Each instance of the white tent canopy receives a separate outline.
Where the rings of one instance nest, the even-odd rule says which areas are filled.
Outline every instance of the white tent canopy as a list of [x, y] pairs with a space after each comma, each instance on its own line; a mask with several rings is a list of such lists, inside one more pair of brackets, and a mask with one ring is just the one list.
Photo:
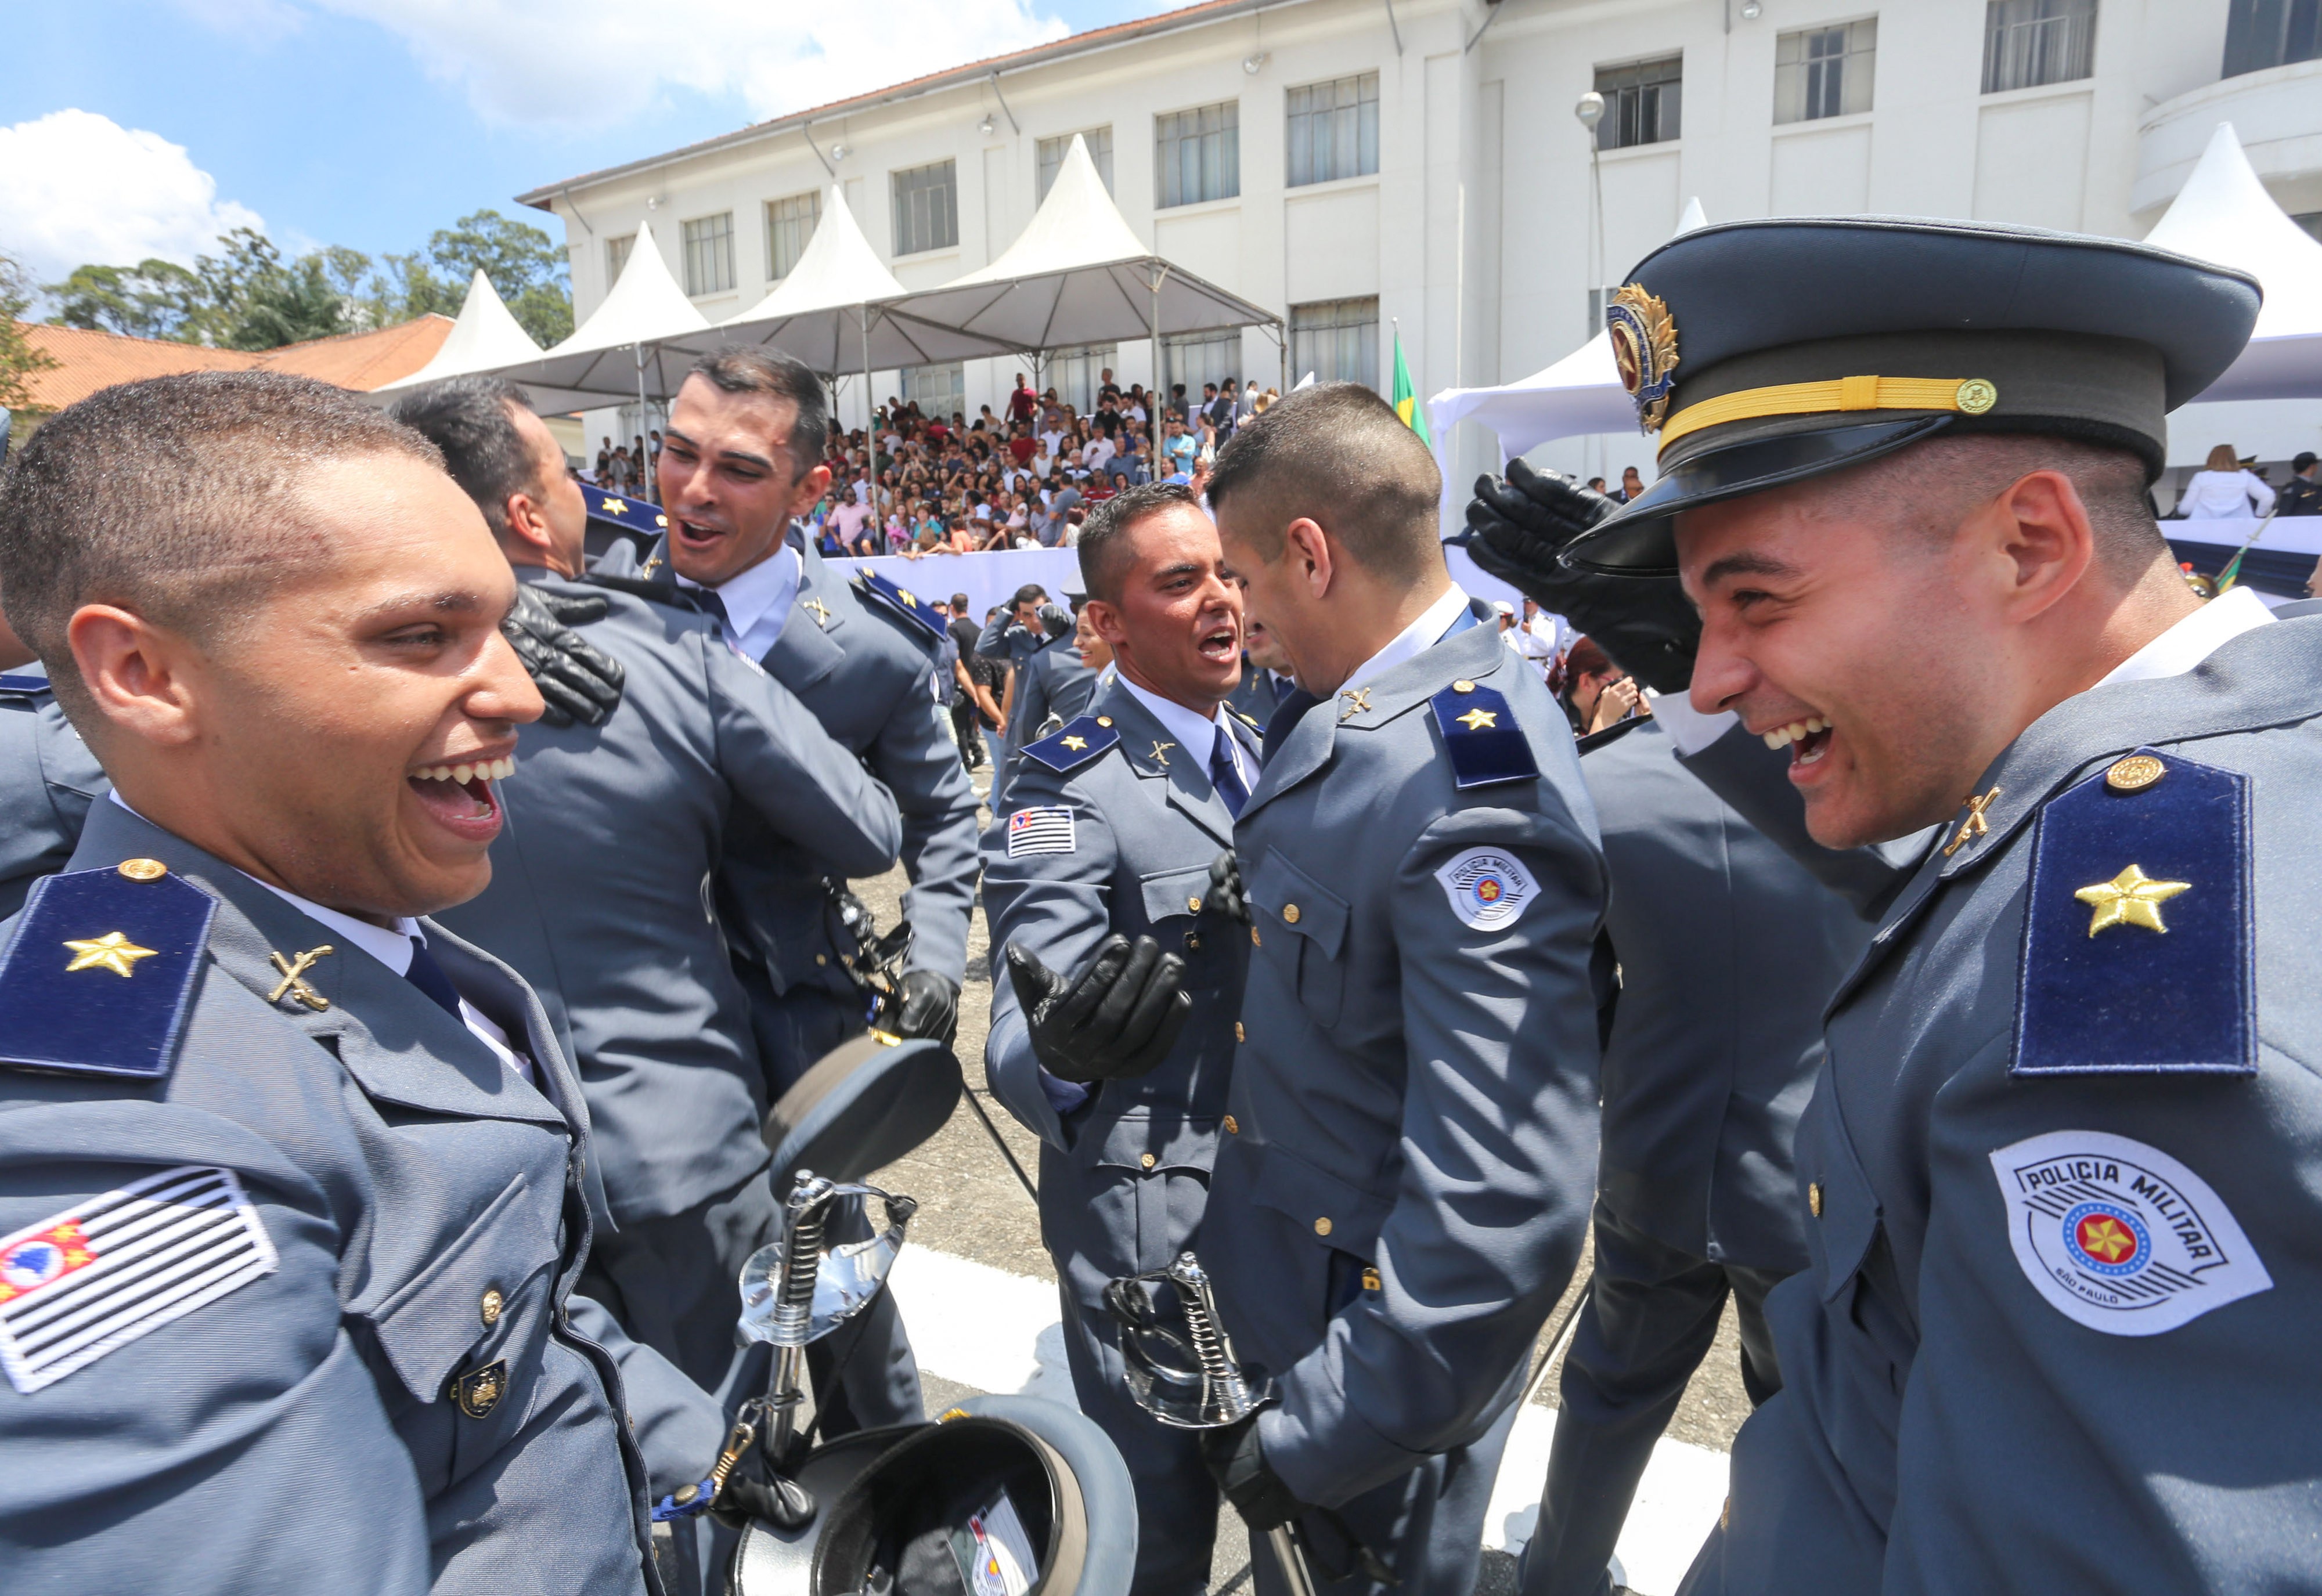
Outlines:
[[2166, 213], [2144, 242], [2157, 247], [2247, 271], [2258, 278], [2265, 296], [2250, 345], [2230, 369], [2200, 397], [2203, 402], [2322, 397], [2322, 244], [2289, 218], [2254, 175], [2231, 123], [2219, 123], [2199, 162]]
[[[516, 320], [480, 269], [475, 270], [465, 299], [453, 329], [433, 359], [417, 371], [374, 390], [380, 404], [452, 378], [493, 371], [538, 360], [542, 351]], [[588, 394], [543, 388], [530, 390], [535, 409], [544, 414], [560, 414], [601, 402]]]
[[1012, 349], [1028, 351], [1261, 324], [1278, 329], [1281, 318], [1170, 263], [1140, 241], [1114, 205], [1082, 139], [1076, 136], [1050, 190], [1022, 234], [990, 265], [933, 289], [910, 294], [883, 306], [888, 318], [912, 329], [949, 330], [989, 337]]
[[622, 398], [667, 397], [673, 394], [694, 358], [724, 342], [695, 307], [669, 272], [647, 223], [642, 223], [623, 270], [603, 303], [569, 338], [530, 360], [498, 368], [498, 373], [532, 388]]
[[[1608, 333], [1602, 333], [1546, 369], [1510, 384], [1490, 388], [1445, 389], [1428, 400], [1429, 423], [1440, 453], [1448, 450], [1452, 427], [1465, 420], [1497, 433], [1503, 459], [1523, 454], [1543, 443], [1567, 437], [1636, 430], [1636, 406], [1619, 379]], [[1705, 224], [1705, 215], [1698, 197], [1689, 199], [1671, 236], [1678, 236]]]
[[974, 333], [940, 326], [900, 324], [884, 315], [883, 304], [904, 297], [905, 291], [865, 238], [836, 183], [825, 194], [816, 231], [789, 274], [758, 304], [719, 324], [718, 332], [736, 341], [770, 345], [793, 356], [818, 372], [835, 376], [1014, 352], [1014, 345]]

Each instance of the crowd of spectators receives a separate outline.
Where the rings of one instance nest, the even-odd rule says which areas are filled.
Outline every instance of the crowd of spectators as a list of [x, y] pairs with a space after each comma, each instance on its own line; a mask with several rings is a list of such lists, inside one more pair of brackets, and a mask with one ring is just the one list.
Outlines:
[[1037, 394], [1020, 373], [1001, 415], [984, 405], [976, 416], [928, 415], [918, 403], [891, 398], [875, 415], [873, 431], [832, 432], [827, 455], [832, 489], [809, 515], [810, 534], [827, 557], [925, 556], [937, 553], [1073, 546], [1088, 509], [1128, 487], [1165, 479], [1201, 488], [1217, 451], [1239, 424], [1278, 397], [1274, 389], [1244, 393], [1230, 380], [1190, 397], [1181, 383], [1162, 404], [1139, 383], [1121, 388], [1109, 369], [1101, 373], [1093, 408], [1083, 415], [1051, 388]]

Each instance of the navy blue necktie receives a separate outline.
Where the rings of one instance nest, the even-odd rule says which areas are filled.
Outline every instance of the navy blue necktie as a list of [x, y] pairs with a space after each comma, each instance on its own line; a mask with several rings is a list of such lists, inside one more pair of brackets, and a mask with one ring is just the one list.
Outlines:
[[424, 940], [416, 935], [409, 938], [412, 948], [412, 959], [406, 971], [406, 979], [460, 1023], [465, 1023], [461, 1013], [461, 999], [455, 989], [442, 967], [427, 951]]
[[713, 589], [706, 588], [690, 588], [685, 590], [696, 608], [715, 617], [720, 625], [721, 632], [730, 632], [732, 628], [729, 615], [722, 597]]
[[1248, 798], [1248, 789], [1240, 775], [1234, 758], [1230, 735], [1221, 725], [1218, 728], [1209, 769], [1215, 789], [1231, 814], [1238, 817]]
[[1321, 700], [1294, 684], [1279, 702], [1268, 720], [1262, 740], [1263, 755], [1269, 759], [1300, 718]]

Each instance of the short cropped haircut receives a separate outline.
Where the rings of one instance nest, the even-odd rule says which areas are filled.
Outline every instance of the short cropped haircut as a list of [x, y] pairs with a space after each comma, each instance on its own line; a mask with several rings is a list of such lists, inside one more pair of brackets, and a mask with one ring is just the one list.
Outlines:
[[1029, 603], [1040, 603], [1048, 597], [1044, 587], [1036, 583], [1028, 583], [1019, 588], [1011, 598], [1010, 607], [1013, 608]]
[[1442, 480], [1430, 450], [1377, 393], [1359, 384], [1338, 382], [1296, 389], [1247, 422], [1218, 452], [1206, 488], [1213, 514], [1235, 500], [1237, 531], [1252, 542], [1268, 562], [1278, 557], [1289, 522], [1303, 517], [1317, 522], [1359, 565], [1389, 580], [1416, 580], [1440, 557], [1437, 518]]
[[87, 604], [115, 605], [215, 650], [261, 609], [266, 600], [328, 551], [301, 516], [296, 495], [302, 474], [325, 462], [380, 455], [400, 456], [441, 470], [443, 457], [433, 443], [346, 391], [318, 380], [261, 370], [169, 375], [104, 389], [55, 415], [17, 454], [0, 480], [0, 591], [10, 624], [47, 664], [58, 698], [87, 733], [94, 711], [66, 640], [69, 617]]
[[471, 376], [453, 378], [398, 400], [389, 407], [388, 415], [427, 438], [441, 452], [451, 476], [476, 504], [497, 538], [507, 537], [507, 501], [513, 494], [525, 493], [537, 500], [544, 497], [548, 485], [537, 479], [536, 462], [517, 426], [513, 410], [532, 410], [530, 397], [522, 387], [497, 376]]
[[791, 457], [793, 483], [820, 462], [829, 430], [828, 403], [819, 378], [797, 358], [763, 345], [731, 344], [695, 360], [688, 375], [699, 375], [727, 393], [762, 393], [791, 402], [796, 408], [783, 447]]
[[1134, 486], [1098, 504], [1084, 523], [1075, 547], [1086, 596], [1114, 604], [1120, 602], [1122, 585], [1132, 554], [1129, 535], [1138, 523], [1175, 505], [1198, 508], [1198, 499], [1188, 487], [1163, 482]]

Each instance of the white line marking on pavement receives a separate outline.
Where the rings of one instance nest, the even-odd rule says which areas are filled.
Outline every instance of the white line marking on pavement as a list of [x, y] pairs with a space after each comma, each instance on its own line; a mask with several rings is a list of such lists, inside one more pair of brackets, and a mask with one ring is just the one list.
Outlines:
[[[989, 1392], [1020, 1392], [1076, 1406], [1065, 1362], [1058, 1297], [1055, 1285], [922, 1247], [906, 1246], [889, 1278], [922, 1369], [945, 1380]], [[1631, 1587], [1647, 1596], [1673, 1593], [1722, 1509], [1727, 1488], [1727, 1455], [1665, 1438], [1657, 1445], [1616, 1552]], [[1557, 1417], [1556, 1410], [1530, 1403], [1514, 1424], [1486, 1518], [1486, 1544], [1518, 1550], [1532, 1531]]]

